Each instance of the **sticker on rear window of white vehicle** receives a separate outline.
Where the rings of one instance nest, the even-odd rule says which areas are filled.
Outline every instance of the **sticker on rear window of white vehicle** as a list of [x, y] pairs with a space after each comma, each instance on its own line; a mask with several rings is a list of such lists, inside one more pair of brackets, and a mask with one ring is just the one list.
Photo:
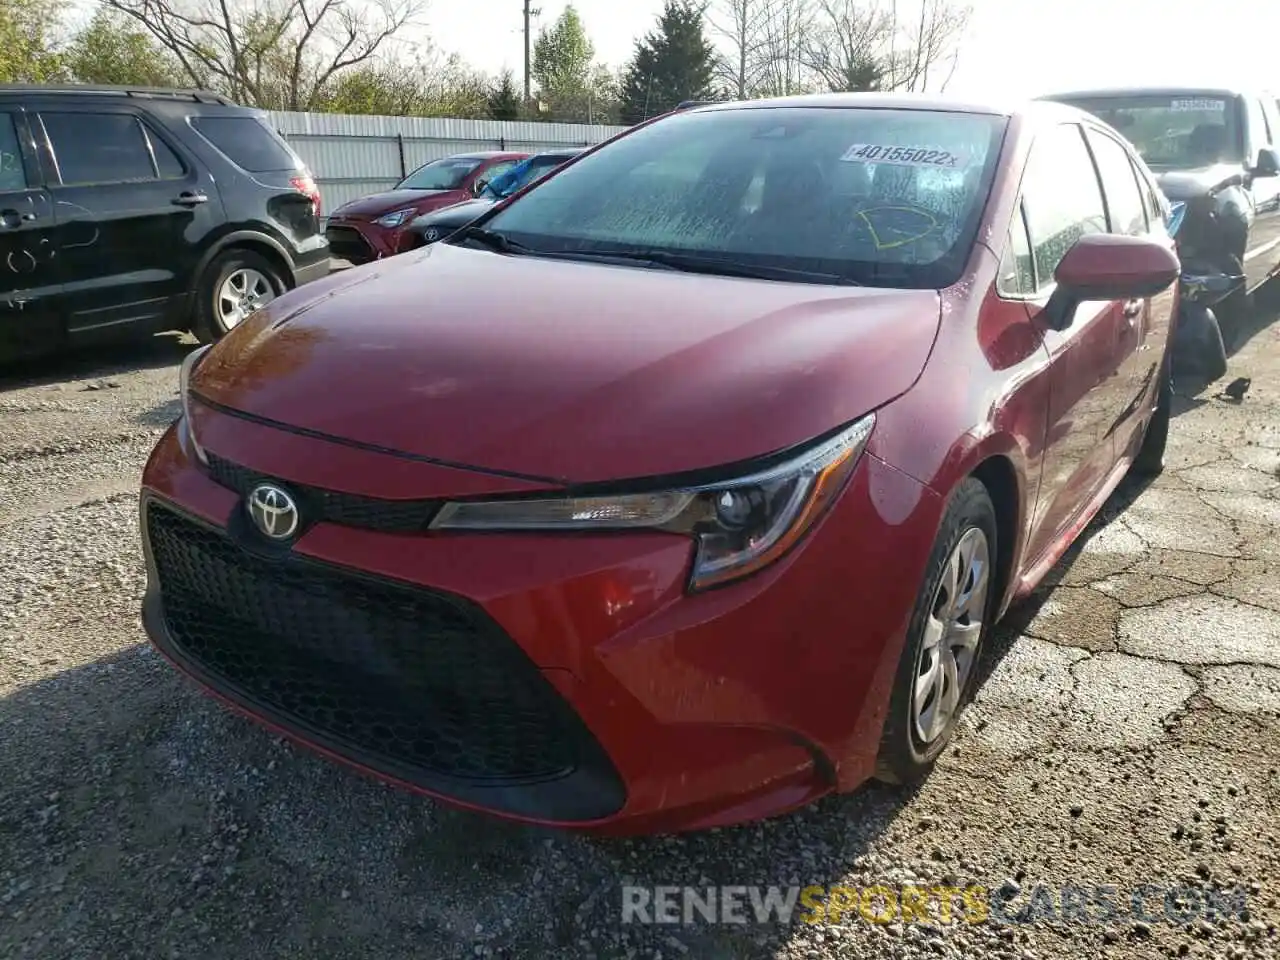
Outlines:
[[860, 143], [852, 145], [840, 158], [843, 162], [854, 162], [948, 169], [959, 169], [968, 165], [968, 159], [965, 154], [955, 151], [923, 146], [908, 146]]
[[1172, 100], [1171, 109], [1175, 111], [1222, 111], [1226, 105], [1224, 100], [1199, 98], [1184, 98]]

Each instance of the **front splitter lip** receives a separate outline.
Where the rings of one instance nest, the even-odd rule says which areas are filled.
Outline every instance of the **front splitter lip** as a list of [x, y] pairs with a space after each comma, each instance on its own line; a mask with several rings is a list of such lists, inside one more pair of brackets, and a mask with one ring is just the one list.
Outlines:
[[588, 799], [618, 792], [615, 786], [607, 790], [589, 770], [580, 768], [558, 779], [510, 784], [475, 784], [424, 774], [386, 757], [366, 758], [323, 732], [304, 726], [266, 704], [224, 684], [198, 661], [185, 654], [170, 634], [165, 619], [159, 580], [145, 526], [146, 506], [153, 501], [181, 511], [176, 505], [151, 493], [144, 493], [139, 509], [148, 582], [142, 606], [142, 625], [153, 645], [177, 670], [188, 677], [210, 696], [242, 716], [303, 747], [374, 778], [460, 808], [529, 824], [596, 831], [613, 823], [625, 805], [625, 797], [604, 816], [558, 816], [552, 811], [597, 806]]

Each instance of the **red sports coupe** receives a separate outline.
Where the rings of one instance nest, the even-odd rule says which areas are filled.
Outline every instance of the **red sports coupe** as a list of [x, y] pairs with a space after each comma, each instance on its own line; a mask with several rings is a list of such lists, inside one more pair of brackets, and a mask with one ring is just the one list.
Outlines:
[[1134, 150], [1105, 124], [1069, 107], [1043, 102], [1012, 111], [904, 96], [834, 95], [707, 106], [665, 116], [616, 137], [440, 245], [337, 274], [277, 298], [182, 368], [183, 416], [163, 437], [146, 467], [140, 513], [150, 581], [143, 614], [150, 637], [170, 661], [234, 709], [333, 758], [445, 801], [520, 820], [613, 833], [702, 829], [780, 813], [875, 777], [903, 783], [925, 775], [953, 732], [988, 628], [1053, 565], [1129, 470], [1159, 471], [1171, 412], [1167, 355], [1179, 267], [1166, 227], [1167, 206]]

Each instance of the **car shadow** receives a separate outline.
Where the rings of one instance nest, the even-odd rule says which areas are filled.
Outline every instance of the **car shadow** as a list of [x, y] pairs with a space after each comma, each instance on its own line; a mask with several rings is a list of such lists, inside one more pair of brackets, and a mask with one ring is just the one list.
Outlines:
[[1123, 513], [1151, 484], [1152, 478], [1129, 476], [1120, 484], [1095, 517], [1068, 549], [1063, 556], [1029, 595], [1013, 605], [999, 623], [992, 629], [984, 647], [983, 655], [976, 668], [975, 690], [980, 689], [1012, 648], [1017, 639], [1025, 633], [1055, 589], [1060, 586], [1089, 541]]
[[87, 346], [32, 360], [0, 364], [0, 393], [23, 388], [37, 387], [88, 379], [104, 379], [128, 373], [177, 365], [197, 344], [189, 335], [170, 332], [152, 336], [92, 347]]
[[[1271, 327], [1280, 316], [1280, 281], [1271, 280], [1254, 293], [1255, 305], [1237, 329], [1230, 335], [1230, 341], [1226, 344], [1228, 358], [1234, 356], [1259, 334]], [[1225, 380], [1231, 377], [1229, 372]]]

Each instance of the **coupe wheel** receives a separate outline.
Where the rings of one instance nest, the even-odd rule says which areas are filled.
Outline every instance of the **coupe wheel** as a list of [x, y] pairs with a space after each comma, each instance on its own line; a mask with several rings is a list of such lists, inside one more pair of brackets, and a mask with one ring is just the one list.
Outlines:
[[984, 485], [971, 477], [953, 494], [934, 545], [899, 664], [884, 729], [877, 766], [876, 778], [893, 783], [911, 783], [924, 777], [951, 738], [960, 713], [969, 696], [985, 634], [994, 607], [997, 535], [994, 506]]

